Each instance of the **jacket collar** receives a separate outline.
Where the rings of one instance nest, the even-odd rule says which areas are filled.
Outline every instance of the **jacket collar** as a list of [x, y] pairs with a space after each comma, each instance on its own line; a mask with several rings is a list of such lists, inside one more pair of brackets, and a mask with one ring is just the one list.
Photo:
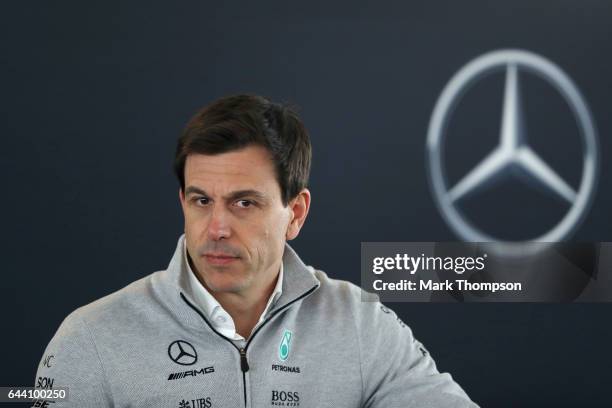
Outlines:
[[[180, 297], [184, 296], [191, 305], [197, 304], [192, 297], [189, 289], [188, 270], [183, 254], [185, 242], [184, 234], [179, 237], [176, 249], [167, 269], [153, 276], [152, 289], [161, 302], [169, 305], [171, 311], [175, 313], [180, 321], [193, 328], [200, 329], [207, 325], [202, 323], [202, 318]], [[283, 255], [283, 263], [284, 275], [282, 285], [282, 294], [268, 312], [269, 316], [308, 293], [319, 287], [320, 283], [314, 274], [314, 268], [305, 265], [294, 250], [286, 243]]]

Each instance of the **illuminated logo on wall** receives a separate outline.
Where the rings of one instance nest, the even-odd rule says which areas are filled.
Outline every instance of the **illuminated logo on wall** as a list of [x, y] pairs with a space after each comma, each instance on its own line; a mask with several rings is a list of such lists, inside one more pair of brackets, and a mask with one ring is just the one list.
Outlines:
[[[435, 201], [445, 221], [462, 240], [472, 242], [500, 242], [498, 249], [506, 255], [523, 254], [528, 246], [523, 244], [530, 242], [555, 242], [564, 240], [572, 234], [586, 215], [594, 194], [597, 180], [598, 150], [596, 130], [587, 105], [574, 83], [558, 66], [538, 55], [520, 50], [499, 50], [477, 57], [457, 72], [443, 90], [432, 113], [427, 138], [428, 173]], [[505, 175], [517, 171], [552, 194], [556, 195], [570, 205], [569, 211], [551, 229], [538, 236], [522, 242], [505, 242], [478, 228], [466, 219], [465, 215], [457, 208], [457, 203], [467, 195], [471, 195]], [[577, 191], [559, 175], [556, 170], [543, 160], [527, 141], [520, 91], [520, 75], [524, 72], [532, 74], [550, 84], [567, 103], [576, 120], [582, 141], [583, 150], [581, 179]], [[443, 160], [443, 150], [449, 121], [466, 91], [485, 76], [493, 72], [505, 70], [505, 84], [499, 141], [496, 147], [452, 186], [448, 185]]]

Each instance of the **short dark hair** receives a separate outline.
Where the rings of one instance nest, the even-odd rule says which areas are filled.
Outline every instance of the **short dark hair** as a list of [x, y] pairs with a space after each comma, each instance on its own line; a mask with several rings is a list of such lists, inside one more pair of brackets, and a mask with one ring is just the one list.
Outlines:
[[242, 149], [250, 145], [258, 145], [267, 149], [271, 154], [281, 192], [281, 198], [285, 207], [308, 183], [312, 155], [310, 139], [304, 126], [294, 109], [287, 105], [274, 103], [264, 97], [252, 95], [237, 95], [222, 98], [201, 109], [187, 124], [178, 140], [174, 164], [174, 170], [178, 178], [182, 191], [185, 191], [184, 168], [188, 154], [201, 154], [214, 155]]

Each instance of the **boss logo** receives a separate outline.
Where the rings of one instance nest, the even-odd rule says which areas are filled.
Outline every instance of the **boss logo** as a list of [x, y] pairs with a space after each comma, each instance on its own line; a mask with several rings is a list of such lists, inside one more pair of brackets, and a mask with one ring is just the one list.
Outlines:
[[299, 402], [300, 400], [298, 391], [281, 391], [273, 390], [272, 392], [271, 405], [276, 406], [299, 406]]

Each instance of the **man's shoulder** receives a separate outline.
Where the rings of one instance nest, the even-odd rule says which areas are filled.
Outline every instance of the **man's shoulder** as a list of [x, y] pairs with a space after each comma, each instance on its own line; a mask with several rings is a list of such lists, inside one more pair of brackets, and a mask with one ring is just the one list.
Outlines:
[[364, 304], [373, 303], [378, 303], [378, 296], [372, 294], [364, 290], [356, 284], [347, 280], [331, 278], [324, 271], [310, 267], [309, 268], [320, 283], [316, 296], [317, 300], [327, 303], [336, 303], [350, 309], [361, 309]]
[[336, 297], [349, 298], [360, 297], [362, 292], [365, 293], [359, 286], [347, 280], [337, 279], [329, 277], [325, 271], [308, 266], [309, 269], [320, 283], [319, 291], [326, 296], [330, 295]]
[[377, 326], [381, 327], [392, 326], [405, 327], [405, 324], [400, 320], [395, 312], [390, 308], [381, 303], [378, 295], [368, 292], [359, 286], [349, 281], [330, 278], [325, 272], [309, 267], [311, 271], [320, 282], [320, 286], [318, 290], [318, 295], [313, 298], [313, 303], [317, 303], [323, 310], [334, 310], [334, 315], [340, 319], [351, 318], [360, 329], [364, 329]]
[[157, 271], [130, 283], [124, 287], [98, 299], [89, 303], [79, 307], [69, 314], [66, 320], [79, 320], [85, 323], [89, 326], [111, 326], [111, 323], [126, 319], [131, 319], [133, 315], [151, 308], [153, 304], [154, 292], [152, 283], [164, 271]]

